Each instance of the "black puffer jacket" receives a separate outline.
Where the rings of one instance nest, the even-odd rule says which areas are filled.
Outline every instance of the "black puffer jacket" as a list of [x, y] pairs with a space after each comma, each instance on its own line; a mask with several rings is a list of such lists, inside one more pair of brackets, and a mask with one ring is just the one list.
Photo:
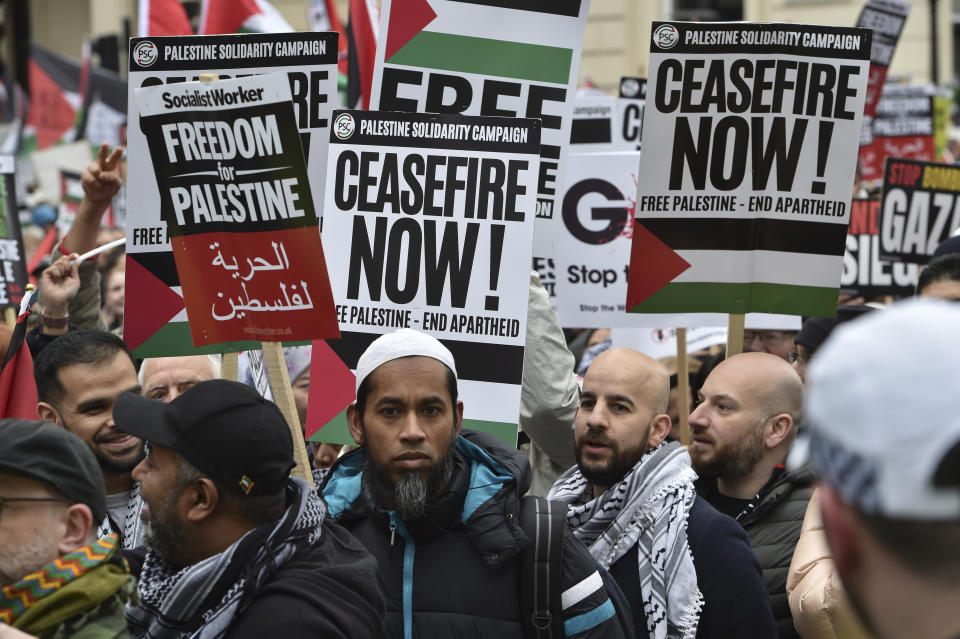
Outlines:
[[[795, 630], [786, 591], [786, 582], [792, 557], [798, 541], [808, 502], [812, 494], [815, 475], [810, 469], [805, 467], [788, 473], [779, 465], [751, 504], [736, 520], [743, 526], [762, 568], [764, 583], [768, 592], [780, 639], [800, 639]], [[709, 501], [717, 489], [715, 478], [704, 477], [697, 482], [698, 491]]]
[[[519, 552], [529, 541], [519, 522], [520, 499], [529, 487], [531, 472], [526, 457], [489, 435], [465, 430], [455, 444], [456, 468], [448, 491], [421, 519], [402, 521], [394, 511], [383, 511], [372, 503], [364, 448], [343, 456], [332, 470], [322, 491], [331, 515], [358, 538], [379, 563], [379, 582], [386, 601], [386, 637], [407, 639], [442, 637], [446, 639], [489, 637], [497, 639], [523, 639], [519, 591]], [[613, 608], [590, 554], [570, 535], [565, 535], [562, 590], [580, 593], [565, 602], [563, 621], [567, 637], [624, 637]]]

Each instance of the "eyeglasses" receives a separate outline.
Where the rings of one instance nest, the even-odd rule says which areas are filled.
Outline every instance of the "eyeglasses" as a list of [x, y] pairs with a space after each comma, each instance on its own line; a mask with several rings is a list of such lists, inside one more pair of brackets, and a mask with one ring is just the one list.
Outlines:
[[64, 498], [41, 498], [37, 497], [33, 498], [28, 497], [20, 498], [10, 498], [0, 497], [0, 517], [2, 517], [4, 503], [23, 502], [61, 502], [70, 503], [71, 500]]
[[759, 338], [766, 346], [774, 346], [780, 343], [788, 337], [786, 332], [774, 330], [744, 330], [744, 344], [748, 345], [753, 342], [755, 338]]

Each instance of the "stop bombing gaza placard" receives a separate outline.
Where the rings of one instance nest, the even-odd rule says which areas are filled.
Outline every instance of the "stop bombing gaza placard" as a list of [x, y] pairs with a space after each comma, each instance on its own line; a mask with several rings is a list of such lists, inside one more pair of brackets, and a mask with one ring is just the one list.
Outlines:
[[137, 89], [135, 95], [140, 127], [146, 137], [160, 195], [160, 210], [169, 233], [194, 345], [206, 346], [241, 340], [284, 341], [315, 339], [339, 336], [320, 237], [287, 78], [282, 72], [214, 83], [195, 82]]
[[650, 63], [632, 249], [627, 298], [628, 311], [643, 313], [673, 312], [770, 313], [827, 316], [835, 314], [867, 81], [872, 33], [865, 29], [786, 24], [654, 22], [652, 29]]
[[515, 444], [519, 411], [540, 142], [540, 121], [527, 119], [336, 110], [330, 141], [323, 237], [342, 336], [327, 342], [347, 367], [354, 370], [361, 354], [377, 336], [406, 326], [438, 337], [454, 353], [466, 427], [487, 431]]
[[129, 99], [127, 206], [127, 254], [124, 338], [138, 357], [173, 356], [260, 348], [257, 342], [249, 341], [195, 348], [190, 334], [181, 286], [160, 208], [160, 195], [150, 159], [147, 140], [137, 123], [134, 91], [143, 86], [171, 85], [196, 80], [203, 73], [215, 73], [221, 80], [273, 72], [284, 72], [289, 82], [294, 118], [300, 134], [314, 203], [322, 202], [330, 114], [336, 100], [337, 56], [337, 33], [280, 33], [134, 38], [130, 40], [128, 92]]
[[927, 264], [938, 246], [960, 227], [960, 166], [932, 163], [906, 159], [888, 159], [886, 165], [880, 219], [880, 259], [917, 264]]
[[912, 295], [916, 287], [919, 269], [918, 265], [898, 261], [894, 262], [882, 260], [880, 256], [880, 231], [879, 216], [881, 201], [873, 199], [853, 199], [851, 206], [851, 220], [848, 230], [840, 288], [860, 296], [869, 297], [892, 295], [906, 298]]

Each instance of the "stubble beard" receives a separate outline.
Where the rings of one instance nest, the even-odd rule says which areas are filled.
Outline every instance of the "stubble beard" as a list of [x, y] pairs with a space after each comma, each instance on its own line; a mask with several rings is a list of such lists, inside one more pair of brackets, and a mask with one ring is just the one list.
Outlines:
[[698, 474], [715, 476], [725, 480], [733, 480], [740, 479], [751, 473], [763, 454], [763, 434], [765, 419], [761, 419], [753, 429], [748, 432], [746, 437], [730, 443], [716, 449], [712, 458], [705, 460], [692, 459], [692, 465]]
[[611, 447], [612, 457], [602, 465], [591, 464], [583, 460], [582, 443], [578, 443], [575, 448], [575, 455], [578, 468], [583, 477], [593, 486], [608, 488], [620, 482], [633, 468], [647, 450], [646, 445], [648, 440], [652, 422], [647, 425], [642, 438], [636, 446], [622, 450], [601, 431], [589, 429], [580, 440], [590, 439], [601, 442]]
[[151, 505], [143, 519], [142, 537], [143, 543], [169, 563], [179, 566], [183, 565], [180, 556], [185, 544], [186, 535], [182, 525], [176, 518], [176, 503], [182, 488], [181, 487], [163, 501], [156, 510]]

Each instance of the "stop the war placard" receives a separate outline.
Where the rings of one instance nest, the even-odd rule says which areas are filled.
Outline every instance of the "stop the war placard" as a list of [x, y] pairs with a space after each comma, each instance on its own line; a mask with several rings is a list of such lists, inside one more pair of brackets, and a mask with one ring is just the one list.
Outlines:
[[637, 200], [627, 297], [628, 311], [640, 313], [685, 312], [745, 313], [749, 311], [822, 316], [834, 315], [846, 236], [872, 36], [866, 29], [788, 24], [654, 22], [653, 28]]
[[127, 209], [127, 254], [124, 338], [138, 357], [168, 356], [255, 349], [260, 347], [254, 340], [199, 348], [193, 345], [181, 288], [167, 229], [160, 211], [160, 195], [150, 159], [147, 139], [137, 123], [134, 92], [138, 87], [176, 84], [196, 80], [203, 73], [215, 73], [221, 80], [275, 72], [285, 72], [289, 84], [294, 116], [307, 166], [313, 203], [322, 202], [330, 117], [336, 98], [337, 58], [337, 33], [282, 33], [134, 38], [130, 41], [128, 90], [129, 98]]
[[159, 191], [162, 219], [169, 234], [194, 344], [204, 346], [240, 340], [279, 341], [318, 339], [339, 335], [315, 212], [287, 77], [281, 72], [213, 83], [195, 82], [140, 88], [135, 93], [140, 129], [146, 137]]
[[465, 426], [485, 430], [515, 443], [519, 407], [540, 143], [540, 122], [528, 119], [411, 114], [399, 112], [336, 111], [330, 141], [323, 237], [342, 336], [328, 343], [347, 366], [353, 370], [361, 353], [379, 335], [409, 326], [439, 338], [454, 354], [465, 410]]
[[[539, 118], [542, 123], [541, 159], [535, 192], [537, 218], [552, 220], [558, 207], [557, 196], [563, 182], [564, 158], [570, 135], [572, 98], [575, 92], [590, 0], [564, 0], [556, 2], [532, 2], [528, 0], [383, 0], [370, 108], [391, 111]], [[552, 258], [554, 248], [537, 235], [534, 255]]]
[[18, 309], [25, 291], [27, 280], [26, 266], [16, 200], [14, 176], [15, 164], [13, 155], [0, 155], [0, 308], [13, 308]]
[[912, 296], [916, 286], [919, 269], [918, 265], [901, 262], [881, 261], [879, 246], [880, 239], [879, 226], [880, 199], [854, 199], [851, 205], [851, 220], [848, 230], [840, 288], [854, 292], [857, 295], [867, 297], [893, 295], [905, 297]]
[[960, 225], [960, 166], [903, 159], [888, 159], [884, 175], [884, 184], [880, 220], [880, 259], [926, 265], [939, 244], [948, 238]]

